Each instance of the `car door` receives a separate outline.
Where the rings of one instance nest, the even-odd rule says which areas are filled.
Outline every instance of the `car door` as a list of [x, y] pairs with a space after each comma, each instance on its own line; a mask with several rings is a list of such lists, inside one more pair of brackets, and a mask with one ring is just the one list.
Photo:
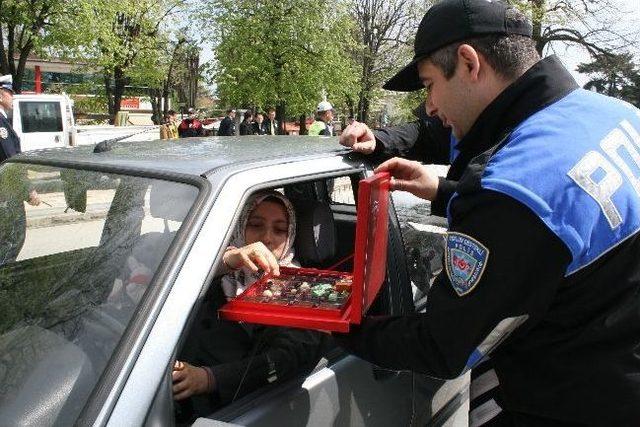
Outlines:
[[[171, 425], [174, 419], [167, 419], [167, 408], [171, 406], [170, 374], [169, 369], [179, 346], [180, 334], [187, 322], [188, 307], [194, 308], [211, 276], [204, 278], [205, 269], [218, 262], [227, 243], [228, 233], [249, 193], [260, 188], [272, 188], [291, 182], [365, 173], [362, 165], [336, 157], [319, 160], [315, 159], [288, 163], [286, 169], [278, 165], [260, 167], [211, 178], [225, 182], [195, 241], [142, 349], [110, 414], [109, 425], [119, 425], [123, 422]], [[450, 400], [446, 395], [434, 409], [432, 398], [441, 388], [442, 383], [431, 380], [424, 388], [416, 382], [416, 376], [409, 372], [385, 371], [348, 354], [334, 346], [325, 351], [325, 356], [312, 372], [282, 383], [275, 383], [256, 391], [197, 421], [195, 425], [218, 425], [222, 422], [240, 425], [377, 425], [412, 425], [434, 414]], [[412, 300], [406, 268], [398, 266], [403, 262], [401, 238], [395, 223], [389, 256], [391, 265], [388, 283], [372, 310], [381, 313], [399, 313], [412, 311]], [[334, 212], [346, 220], [355, 221], [355, 208], [348, 206], [335, 206]], [[423, 393], [414, 393], [417, 383]], [[217, 256], [212, 247], [218, 248]], [[402, 283], [398, 287], [390, 283]]]
[[[410, 282], [409, 286], [413, 295], [413, 305], [416, 312], [424, 312], [429, 289], [436, 277], [443, 269], [444, 246], [447, 227], [446, 218], [431, 215], [430, 203], [407, 192], [393, 192], [392, 198], [396, 214], [396, 222], [402, 242], [402, 250]], [[415, 374], [416, 419], [419, 424], [440, 425], [468, 425], [468, 389], [470, 378], [469, 373], [447, 382], [423, 375]], [[446, 175], [446, 169], [438, 166], [437, 173], [441, 176]]]
[[[256, 393], [211, 415], [212, 419], [240, 425], [280, 426], [286, 420], [287, 425], [385, 426], [394, 425], [409, 425], [413, 423], [415, 403], [413, 394], [414, 380], [412, 373], [383, 370], [349, 354], [331, 343], [321, 362], [311, 374], [261, 393]], [[348, 246], [347, 241], [341, 242], [341, 237], [354, 235], [356, 214], [353, 187], [363, 175], [359, 174], [315, 181], [316, 196], [318, 200], [330, 203], [336, 219], [338, 246]], [[412, 302], [408, 278], [405, 267], [397, 265], [402, 248], [396, 224], [392, 224], [388, 255], [389, 272], [387, 282], [379, 298], [370, 311], [380, 314], [398, 314], [410, 311]], [[337, 259], [346, 254], [339, 252]], [[407, 286], [397, 286], [402, 282]]]

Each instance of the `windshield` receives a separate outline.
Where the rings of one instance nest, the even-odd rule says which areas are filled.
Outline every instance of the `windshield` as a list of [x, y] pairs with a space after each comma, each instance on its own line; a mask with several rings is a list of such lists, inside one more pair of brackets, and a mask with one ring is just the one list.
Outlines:
[[97, 172], [8, 163], [0, 166], [0, 419], [7, 425], [71, 425], [79, 414], [151, 282], [158, 267], [198, 194], [197, 188], [181, 183]]

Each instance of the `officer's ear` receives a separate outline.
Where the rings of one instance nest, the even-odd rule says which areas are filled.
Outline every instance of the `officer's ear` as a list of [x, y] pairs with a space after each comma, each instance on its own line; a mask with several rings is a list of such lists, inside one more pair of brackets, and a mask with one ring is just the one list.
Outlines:
[[463, 73], [462, 77], [476, 83], [479, 78], [481, 66], [480, 54], [471, 46], [467, 44], [462, 44], [458, 47], [457, 54], [458, 63], [457, 66], [462, 68], [456, 71]]

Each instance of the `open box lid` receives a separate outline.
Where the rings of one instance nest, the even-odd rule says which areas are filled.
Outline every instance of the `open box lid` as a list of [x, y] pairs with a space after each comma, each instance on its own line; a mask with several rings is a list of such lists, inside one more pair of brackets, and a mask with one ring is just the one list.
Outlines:
[[367, 311], [377, 295], [383, 283], [386, 274], [388, 231], [388, 218], [390, 173], [384, 172], [360, 181], [358, 191], [357, 218], [355, 242], [351, 312], [350, 311], [351, 323], [360, 324], [363, 313]]

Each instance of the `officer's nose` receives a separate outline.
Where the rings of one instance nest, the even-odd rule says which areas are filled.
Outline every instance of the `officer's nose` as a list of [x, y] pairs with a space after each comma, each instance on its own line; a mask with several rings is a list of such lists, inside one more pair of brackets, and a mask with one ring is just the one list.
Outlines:
[[437, 109], [433, 103], [430, 95], [428, 93], [427, 95], [425, 105], [426, 111], [429, 116], [436, 116], [437, 114]]

